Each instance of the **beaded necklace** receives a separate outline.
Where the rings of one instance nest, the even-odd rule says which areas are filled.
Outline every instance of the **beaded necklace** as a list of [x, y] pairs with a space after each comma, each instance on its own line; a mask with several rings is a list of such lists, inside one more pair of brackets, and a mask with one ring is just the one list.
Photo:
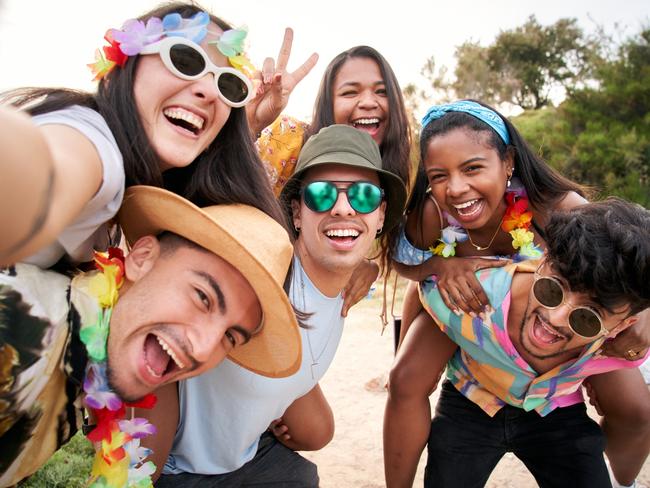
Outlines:
[[[529, 229], [532, 223], [532, 212], [528, 210], [529, 202], [524, 187], [518, 189], [506, 190], [505, 197], [507, 207], [499, 228], [511, 235], [513, 249], [517, 250], [516, 259], [520, 260], [536, 258], [542, 255], [542, 250], [534, 244], [534, 235]], [[437, 245], [430, 247], [430, 251], [437, 256], [450, 257], [455, 256], [455, 249], [458, 242], [464, 242], [469, 236], [467, 231], [454, 219], [446, 212], [442, 212], [447, 221], [448, 225], [441, 230], [441, 234]], [[485, 247], [479, 246], [470, 241], [478, 250], [485, 250], [491, 245], [499, 229], [498, 228], [489, 244]]]
[[91, 278], [88, 287], [90, 294], [98, 300], [99, 310], [96, 323], [83, 326], [80, 331], [80, 339], [86, 346], [89, 360], [83, 385], [85, 396], [84, 403], [97, 424], [86, 436], [91, 442], [100, 444], [94, 459], [89, 486], [96, 488], [153, 488], [151, 477], [156, 468], [153, 462], [144, 460], [153, 451], [140, 446], [140, 439], [156, 432], [155, 427], [144, 418], [132, 418], [128, 420], [124, 418], [127, 407], [152, 408], [156, 401], [155, 395], [149, 394], [138, 402], [125, 402], [110, 389], [106, 373], [107, 352], [106, 347], [112, 310], [118, 298], [118, 291], [124, 280], [124, 257], [121, 250], [116, 248], [110, 248], [107, 253], [94, 252], [95, 267], [100, 271]]

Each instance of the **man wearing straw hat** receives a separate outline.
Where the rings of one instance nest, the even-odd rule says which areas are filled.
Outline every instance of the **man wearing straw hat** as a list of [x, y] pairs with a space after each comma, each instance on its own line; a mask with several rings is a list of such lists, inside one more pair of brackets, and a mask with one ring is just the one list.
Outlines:
[[[134, 186], [128, 189], [119, 218], [131, 250], [125, 258], [119, 250], [95, 254], [96, 271], [79, 274], [73, 278], [23, 263], [0, 269], [0, 486], [8, 486], [33, 473], [80, 427], [82, 401], [99, 416], [98, 425], [111, 412], [116, 413], [164, 385], [201, 374], [228, 357], [235, 363], [263, 375], [276, 378], [296, 373], [300, 363], [301, 347], [296, 319], [283, 287], [293, 254], [289, 236], [281, 225], [258, 209], [243, 205], [221, 205], [201, 209], [174, 194], [158, 188]], [[117, 464], [125, 457], [117, 453], [116, 438], [91, 428], [99, 438], [110, 440], [110, 453], [104, 449], [104, 458]], [[121, 439], [138, 438], [137, 432], [125, 432], [120, 421]], [[257, 232], [262, 232], [267, 239], [262, 243]], [[107, 422], [112, 430], [118, 423]]]
[[[284, 188], [281, 198], [294, 226], [296, 239], [290, 298], [306, 326], [301, 331], [303, 349], [300, 369], [294, 376], [281, 379], [269, 379], [254, 375], [228, 360], [206, 374], [179, 383], [178, 391], [172, 390], [154, 411], [154, 419], [166, 419], [165, 426], [151, 442], [157, 456], [170, 451], [165, 469], [156, 486], [234, 486], [253, 484], [276, 486], [318, 486], [317, 467], [294, 451], [320, 449], [331, 440], [334, 428], [331, 410], [318, 384], [333, 360], [343, 329], [341, 292], [355, 269], [368, 253], [376, 237], [396, 224], [401, 216], [406, 197], [405, 186], [396, 175], [383, 170], [378, 147], [369, 135], [349, 126], [335, 125], [323, 129], [307, 141], [301, 152], [294, 175]], [[166, 459], [155, 458], [159, 466]], [[260, 239], [267, 243], [267, 237], [260, 234]]]

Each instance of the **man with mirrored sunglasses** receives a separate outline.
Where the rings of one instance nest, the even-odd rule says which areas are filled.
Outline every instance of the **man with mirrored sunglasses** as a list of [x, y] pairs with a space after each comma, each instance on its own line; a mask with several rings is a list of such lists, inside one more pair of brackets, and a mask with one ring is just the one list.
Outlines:
[[623, 368], [640, 366], [647, 351], [633, 351], [630, 360], [601, 356], [598, 351], [607, 339], [613, 337], [637, 321], [636, 315], [650, 306], [650, 210], [620, 199], [610, 198], [553, 215], [546, 230], [548, 247], [544, 258], [480, 271], [476, 273], [490, 299], [492, 311], [481, 316], [457, 315], [445, 306], [436, 287], [429, 281], [422, 282], [420, 290], [422, 301], [441, 329], [460, 347], [448, 364], [447, 375], [431, 425], [425, 483], [429, 487], [484, 486], [497, 463], [506, 452], [513, 452], [529, 468], [540, 487], [612, 487], [604, 460], [604, 436], [599, 426], [587, 414], [580, 386], [588, 376]]
[[346, 125], [335, 125], [323, 129], [307, 141], [301, 151], [293, 177], [285, 185], [281, 199], [295, 231], [295, 249], [289, 298], [305, 327], [301, 329], [302, 360], [299, 372], [288, 378], [270, 380], [248, 372], [228, 359], [213, 370], [190, 381], [180, 382], [178, 390], [179, 409], [165, 417], [180, 418], [173, 436], [173, 446], [156, 445], [153, 452], [169, 454], [164, 472], [157, 483], [158, 487], [206, 486], [229, 487], [254, 485], [316, 487], [319, 481], [317, 467], [294, 451], [321, 449], [331, 440], [334, 430], [333, 414], [319, 384], [334, 358], [343, 332], [342, 291], [355, 270], [370, 251], [376, 237], [396, 225], [402, 214], [406, 198], [406, 188], [399, 177], [383, 169], [378, 146], [368, 134]]

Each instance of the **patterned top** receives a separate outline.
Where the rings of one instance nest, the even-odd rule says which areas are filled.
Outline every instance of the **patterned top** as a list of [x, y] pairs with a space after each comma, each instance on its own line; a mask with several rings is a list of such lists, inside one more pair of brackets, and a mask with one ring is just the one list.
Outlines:
[[405, 227], [402, 223], [399, 230], [399, 235], [392, 258], [396, 262], [410, 266], [416, 266], [421, 264], [433, 257], [433, 253], [428, 250], [423, 250], [416, 247], [409, 241], [405, 231]]
[[618, 369], [636, 367], [643, 363], [643, 358], [636, 361], [594, 355], [606, 339], [602, 337], [585, 346], [579, 357], [559, 365], [540, 376], [519, 354], [508, 336], [507, 323], [510, 306], [512, 278], [515, 272], [533, 273], [540, 262], [532, 260], [502, 267], [480, 270], [476, 274], [484, 289], [494, 310], [486, 321], [464, 314], [457, 316], [444, 305], [434, 280], [425, 280], [420, 285], [420, 297], [424, 306], [445, 333], [460, 346], [448, 364], [447, 377], [462, 394], [478, 405], [490, 416], [495, 415], [506, 403], [528, 411], [535, 410], [543, 417], [556, 408], [575, 404], [584, 401], [580, 387], [584, 379], [588, 376]]
[[61, 274], [27, 264], [17, 264], [11, 267], [0, 268], [0, 486], [9, 486], [34, 473], [64, 443], [78, 430], [82, 423], [81, 384], [83, 380], [86, 358], [85, 348], [78, 338], [78, 332], [82, 322], [96, 319], [97, 301], [76, 291], [75, 281]]
[[293, 175], [298, 156], [303, 144], [303, 135], [309, 125], [294, 118], [283, 115], [279, 117], [269, 126], [263, 130], [256, 143], [259, 155], [269, 176], [275, 195], [278, 197], [284, 185]]

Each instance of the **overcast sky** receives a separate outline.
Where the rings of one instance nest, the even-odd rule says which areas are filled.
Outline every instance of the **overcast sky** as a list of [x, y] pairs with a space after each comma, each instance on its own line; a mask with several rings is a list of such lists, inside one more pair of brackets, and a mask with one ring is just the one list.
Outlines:
[[[521, 25], [533, 13], [542, 24], [550, 24], [563, 17], [576, 17], [584, 30], [592, 32], [599, 23], [612, 32], [616, 23], [629, 34], [638, 32], [642, 25], [650, 24], [650, 8], [647, 0], [499, 0], [485, 1], [451, 0], [443, 2], [432, 0], [394, 0], [389, 2], [358, 0], [329, 0], [324, 2], [288, 0], [202, 0], [205, 7], [236, 26], [248, 25], [249, 58], [258, 66], [267, 55], [277, 56], [285, 25], [295, 28], [294, 47], [288, 68], [293, 69], [315, 51], [321, 58], [313, 71], [295, 91], [286, 113], [306, 119], [311, 115], [313, 102], [324, 68], [336, 54], [355, 45], [366, 44], [378, 49], [390, 62], [402, 86], [412, 82], [421, 83], [420, 71], [428, 57], [434, 55], [437, 65], [453, 66], [455, 47], [470, 39], [487, 46], [500, 31]], [[0, 0], [0, 90], [22, 86], [64, 86], [92, 90], [91, 75], [85, 65], [92, 61], [94, 50], [103, 44], [102, 36], [109, 27], [119, 28], [126, 19], [139, 15], [158, 3], [152, 0]]]

